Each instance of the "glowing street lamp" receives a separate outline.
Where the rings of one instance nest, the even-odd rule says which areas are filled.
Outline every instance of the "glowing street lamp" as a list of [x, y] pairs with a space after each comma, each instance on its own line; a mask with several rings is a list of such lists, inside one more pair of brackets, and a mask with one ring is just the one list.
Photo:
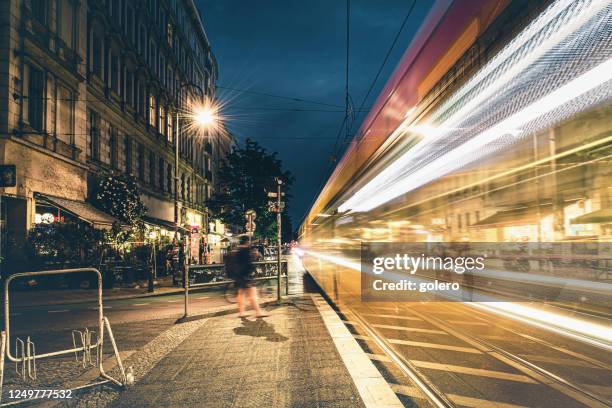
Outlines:
[[[212, 99], [206, 97], [201, 87], [193, 83], [183, 83], [179, 89], [179, 93], [184, 87], [190, 87], [199, 94], [201, 101], [190, 108], [184, 116], [187, 120], [185, 128], [189, 130], [203, 131], [214, 130], [220, 126], [220, 118], [218, 114], [218, 105], [213, 102]], [[176, 132], [175, 146], [174, 187], [174, 240], [179, 245], [178, 235], [179, 225], [179, 199], [178, 195], [179, 185], [179, 141], [182, 128], [179, 125]]]
[[215, 122], [217, 118], [216, 113], [211, 107], [202, 107], [195, 111], [193, 115], [193, 118], [197, 124], [202, 127], [207, 127], [212, 126]]

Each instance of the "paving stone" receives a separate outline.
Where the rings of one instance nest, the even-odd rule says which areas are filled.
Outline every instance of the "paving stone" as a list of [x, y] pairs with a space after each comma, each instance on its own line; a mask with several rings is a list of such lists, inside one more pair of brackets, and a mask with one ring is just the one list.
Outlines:
[[[273, 309], [271, 318], [242, 320], [229, 316], [212, 317], [157, 363], [136, 385], [121, 394], [110, 404], [114, 407], [154, 406], [243, 407], [360, 407], [364, 405], [315, 307], [302, 310], [286, 307]], [[308, 297], [299, 300], [306, 305], [313, 303]]]

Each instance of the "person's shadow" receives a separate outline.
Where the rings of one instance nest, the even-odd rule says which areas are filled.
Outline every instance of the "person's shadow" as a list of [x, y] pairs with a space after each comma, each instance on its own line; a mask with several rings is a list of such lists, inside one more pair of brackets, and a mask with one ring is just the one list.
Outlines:
[[267, 341], [274, 342], [283, 342], [289, 339], [288, 338], [276, 332], [273, 325], [262, 319], [250, 320], [242, 317], [242, 325], [233, 329], [235, 334], [256, 337], [265, 337]]

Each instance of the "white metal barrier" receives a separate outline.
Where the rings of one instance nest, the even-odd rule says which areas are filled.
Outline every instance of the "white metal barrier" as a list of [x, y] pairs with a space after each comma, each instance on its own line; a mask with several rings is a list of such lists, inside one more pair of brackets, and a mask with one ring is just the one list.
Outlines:
[[[122, 387], [129, 385], [127, 377], [114, 337], [109, 321], [103, 314], [102, 277], [100, 271], [94, 268], [79, 268], [33, 272], [16, 273], [7, 277], [4, 283], [4, 331], [2, 331], [0, 353], [0, 402], [1, 404], [5, 356], [10, 361], [16, 363], [16, 372], [25, 380], [29, 379], [36, 380], [36, 361], [41, 359], [66, 355], [74, 353], [77, 361], [85, 367], [90, 365], [99, 367], [99, 376], [106, 380], [100, 381], [89, 385], [98, 385], [106, 382], [110, 382]], [[16, 279], [26, 277], [35, 277], [86, 272], [96, 274], [98, 282], [97, 300], [98, 320], [98, 332], [86, 328], [82, 331], [72, 330], [73, 347], [37, 355], [35, 345], [29, 335], [25, 341], [19, 338], [15, 338], [16, 350], [13, 356], [10, 347], [10, 300], [9, 293], [10, 283]], [[104, 332], [106, 328], [121, 375], [120, 379], [114, 378], [104, 371], [103, 360]], [[96, 358], [92, 357], [93, 350]], [[79, 353], [83, 354], [79, 360]]]
[[[205, 265], [187, 265], [184, 280], [184, 315], [182, 319], [189, 317], [189, 291], [191, 288], [222, 286], [230, 284], [235, 281], [225, 275], [225, 264], [207, 264]], [[286, 295], [289, 294], [288, 264], [287, 260], [281, 260], [281, 271], [277, 271], [277, 261], [262, 261], [252, 262], [257, 271], [263, 267], [263, 273], [261, 276], [257, 274], [252, 278], [255, 280], [266, 280], [284, 278], [286, 283], [285, 287]], [[214, 276], [210, 282], [198, 283], [190, 283], [190, 271], [195, 269], [211, 271], [210, 276]], [[268, 276], [267, 272], [273, 272], [274, 274], [270, 273]]]

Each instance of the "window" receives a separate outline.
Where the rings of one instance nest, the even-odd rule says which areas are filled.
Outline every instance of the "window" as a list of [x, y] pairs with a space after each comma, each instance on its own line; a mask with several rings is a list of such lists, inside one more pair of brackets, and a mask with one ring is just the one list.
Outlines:
[[173, 142], [174, 135], [173, 130], [174, 129], [173, 124], [173, 116], [171, 112], [168, 112], [167, 117], [167, 141], [169, 144]]
[[465, 219], [466, 223], [465, 221], [466, 228], [467, 227], [471, 225], [470, 214], [468, 213], [465, 214], [466, 220]]
[[99, 145], [100, 141], [99, 136], [99, 117], [97, 113], [93, 111], [90, 111], [88, 116], [89, 124], [87, 155], [90, 159], [95, 160], [99, 160]]
[[113, 20], [117, 22], [121, 22], [121, 12], [120, 1], [118, 0], [112, 0], [112, 12]]
[[158, 181], [160, 190], [164, 192], [164, 183], [165, 179], [164, 175], [165, 167], [164, 163], [164, 159], [160, 157], [159, 161], [159, 165], [158, 169], [159, 173], [159, 177]]
[[189, 177], [188, 176], [186, 183], [186, 193], [187, 195], [185, 199], [186, 201], [191, 202], [192, 200], [191, 182], [191, 178]]
[[32, 128], [38, 131], [44, 131], [44, 121], [45, 91], [45, 76], [43, 71], [32, 66], [27, 66], [28, 70], [27, 97], [27, 121]]
[[146, 45], [147, 40], [146, 37], [146, 29], [144, 25], [140, 25], [139, 32], [139, 51], [142, 56], [145, 57], [147, 52]]
[[114, 168], [118, 168], [118, 129], [113, 126], [110, 126], [109, 131], [109, 143], [110, 165]]
[[128, 3], [126, 6], [126, 33], [129, 37], [132, 44], [136, 46], [136, 26], [134, 16], [134, 11], [132, 6]]
[[186, 182], [185, 178], [185, 174], [181, 174], [180, 181], [181, 179], [180, 193], [181, 199], [185, 200], [185, 186], [186, 188], [185, 182]]
[[156, 125], [157, 120], [156, 105], [155, 97], [152, 93], [149, 96], [149, 124], [151, 127], [155, 127]]
[[75, 38], [74, 34], [75, 24], [75, 17], [73, 1], [71, 0], [60, 0], [58, 3], [58, 24], [60, 37], [66, 45], [71, 49], [73, 49], [75, 44]]
[[131, 70], [127, 70], [126, 72], [125, 83], [125, 88], [126, 98], [125, 98], [128, 105], [132, 107], [135, 107], [135, 101], [134, 92], [135, 94], [134, 85], [134, 74]]
[[138, 148], [138, 175], [140, 180], [144, 181], [145, 179], [145, 151], [143, 143], [139, 143]]
[[152, 151], [149, 154], [149, 181], [150, 185], [155, 186], [156, 168], [155, 155]]
[[74, 139], [73, 137], [74, 109], [74, 95], [72, 91], [66, 87], [58, 84], [57, 88], [56, 129], [56, 137], [60, 140], [67, 144], [72, 144]]
[[119, 62], [119, 57], [115, 52], [111, 52], [110, 57], [110, 84], [111, 90], [118, 94], [119, 94], [119, 75], [120, 71]]
[[162, 83], [165, 85], [166, 78], [165, 67], [165, 59], [163, 55], [162, 56], [160, 51], [159, 64], [159, 68], [158, 75]]
[[173, 31], [173, 27], [171, 23], [168, 23], [167, 28], [167, 38], [168, 44], [171, 48], [173, 45], [173, 38], [174, 34]]
[[167, 130], [166, 123], [165, 110], [164, 106], [159, 106], [159, 120], [158, 127], [159, 133], [164, 134]]
[[174, 96], [174, 82], [173, 71], [172, 69], [169, 65], [167, 69], [166, 82], [167, 88], [170, 94]]
[[156, 65], [157, 67], [156, 50], [155, 45], [152, 41], [150, 44], [149, 60], [149, 64], [155, 69]]
[[172, 165], [168, 163], [167, 166], [167, 172], [166, 183], [168, 192], [171, 193], [173, 192], [173, 188], [172, 169]]
[[103, 48], [103, 44], [101, 36], [94, 31], [92, 41], [92, 47], [90, 63], [90, 68], [94, 74], [100, 78], [102, 78], [102, 72], [103, 65], [102, 60]]
[[128, 174], [132, 174], [132, 143], [130, 138], [127, 134], [124, 137], [124, 164], [125, 172]]
[[138, 99], [137, 103], [137, 107], [138, 113], [140, 116], [144, 118], [146, 114], [146, 95], [144, 81], [140, 80], [142, 81], [138, 81], [137, 85], [138, 91], [137, 99]]
[[32, 0], [31, 4], [32, 12], [33, 17], [41, 24], [46, 25], [47, 23], [47, 12], [48, 0]]

